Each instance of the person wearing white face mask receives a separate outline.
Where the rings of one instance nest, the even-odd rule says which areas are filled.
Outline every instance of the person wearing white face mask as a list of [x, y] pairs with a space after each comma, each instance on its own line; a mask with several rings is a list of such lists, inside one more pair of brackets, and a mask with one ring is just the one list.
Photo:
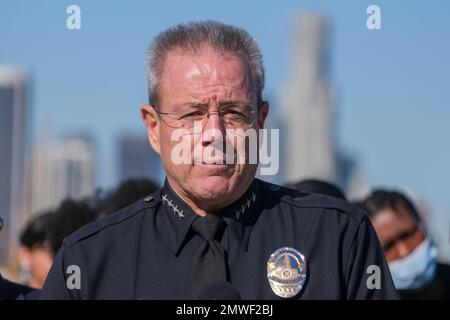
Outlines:
[[412, 202], [404, 195], [396, 191], [376, 190], [360, 205], [369, 212], [369, 216], [378, 236], [384, 251], [395, 286], [402, 299], [412, 300], [419, 299], [450, 299], [450, 266], [438, 263], [436, 259], [437, 251], [425, 229], [422, 219]]

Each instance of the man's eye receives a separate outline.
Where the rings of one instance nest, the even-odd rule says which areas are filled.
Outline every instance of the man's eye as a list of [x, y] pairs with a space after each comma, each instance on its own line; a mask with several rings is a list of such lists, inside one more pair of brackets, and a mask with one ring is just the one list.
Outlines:
[[190, 112], [182, 115], [179, 119], [186, 119], [199, 117], [203, 116], [204, 112], [200, 111], [196, 111], [194, 112]]
[[244, 108], [240, 108], [237, 106], [228, 106], [224, 108], [223, 107], [222, 112], [225, 114], [232, 114], [236, 115], [245, 116], [250, 112]]
[[392, 241], [387, 243], [383, 246], [383, 250], [385, 251], [388, 251], [392, 249], [395, 243], [396, 242]]
[[245, 113], [238, 110], [229, 110], [224, 113], [228, 115], [246, 116], [245, 115]]

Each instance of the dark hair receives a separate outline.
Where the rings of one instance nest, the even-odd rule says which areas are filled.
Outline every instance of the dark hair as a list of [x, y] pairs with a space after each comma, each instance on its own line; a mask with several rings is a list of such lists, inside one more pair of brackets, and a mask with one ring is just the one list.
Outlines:
[[101, 210], [103, 214], [109, 214], [117, 211], [147, 196], [156, 190], [158, 187], [157, 183], [149, 179], [144, 178], [136, 179], [138, 178], [134, 178], [123, 181], [114, 191], [107, 195], [103, 202]]
[[72, 200], [64, 200], [56, 210], [44, 213], [34, 218], [27, 226], [20, 237], [20, 243], [27, 248], [32, 249], [47, 244], [54, 256], [57, 253], [61, 246], [64, 239], [82, 226], [90, 222], [94, 219], [94, 213], [90, 207], [85, 202]]
[[406, 209], [407, 213], [413, 217], [416, 222], [422, 222], [422, 218], [414, 205], [403, 193], [397, 191], [393, 191], [378, 189], [372, 192], [367, 198], [357, 205], [365, 209], [369, 214], [370, 219], [384, 209], [389, 208], [398, 211], [401, 206]]
[[55, 255], [61, 246], [64, 239], [78, 229], [94, 220], [95, 214], [88, 204], [83, 201], [65, 200], [61, 204], [55, 213], [53, 228], [50, 230], [49, 241], [50, 247]]
[[295, 183], [287, 185], [289, 187], [297, 190], [304, 191], [312, 193], [318, 193], [327, 195], [346, 200], [344, 193], [336, 186], [328, 182], [312, 179], [305, 180]]
[[48, 211], [50, 212], [43, 213], [35, 217], [30, 221], [22, 232], [19, 239], [21, 245], [31, 249], [35, 247], [43, 245], [46, 240], [48, 239], [49, 231], [53, 222], [54, 211]]

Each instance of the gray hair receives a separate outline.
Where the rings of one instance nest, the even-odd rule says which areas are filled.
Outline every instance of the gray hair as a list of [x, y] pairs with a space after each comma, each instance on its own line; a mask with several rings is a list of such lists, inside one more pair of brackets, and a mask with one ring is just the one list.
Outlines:
[[243, 56], [248, 64], [257, 93], [258, 105], [262, 100], [262, 93], [264, 85], [264, 70], [261, 52], [255, 40], [249, 33], [242, 29], [229, 25], [214, 21], [204, 21], [202, 22], [191, 22], [177, 25], [162, 32], [154, 39], [147, 52], [146, 63], [147, 71], [149, 100], [150, 104], [157, 102], [159, 98], [158, 93], [159, 80], [167, 54], [172, 50], [177, 49], [181, 49], [195, 52], [203, 45], [208, 45], [222, 53], [229, 53]]

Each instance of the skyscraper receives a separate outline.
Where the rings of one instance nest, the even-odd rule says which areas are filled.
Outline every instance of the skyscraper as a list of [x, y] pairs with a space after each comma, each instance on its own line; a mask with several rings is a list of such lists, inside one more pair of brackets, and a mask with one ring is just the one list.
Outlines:
[[47, 146], [38, 146], [34, 149], [31, 160], [27, 186], [27, 210], [28, 214], [34, 214], [57, 207], [65, 198], [79, 199], [91, 196], [94, 192], [96, 185], [96, 168], [95, 164], [96, 160], [95, 148], [91, 140], [83, 137], [75, 136], [62, 138], [54, 144]]
[[145, 135], [131, 134], [123, 134], [120, 138], [118, 143], [119, 161], [119, 176], [122, 181], [131, 178], [149, 178], [157, 183], [161, 183], [164, 178], [164, 174], [161, 162], [159, 157], [153, 150], [149, 144], [149, 142]]
[[335, 147], [333, 97], [328, 78], [328, 60], [327, 43], [328, 31], [326, 19], [321, 16], [313, 14], [303, 14], [296, 20], [295, 35], [295, 41], [288, 85], [286, 86], [282, 96], [282, 105], [285, 109], [287, 131], [285, 137], [286, 153], [284, 158], [286, 162], [284, 174], [286, 182], [293, 182], [308, 178], [315, 178], [334, 182], [337, 178], [336, 169], [336, 154]]
[[0, 214], [6, 224], [0, 235], [0, 265], [3, 265], [17, 247], [17, 239], [21, 221], [20, 212], [23, 184], [23, 177], [27, 140], [27, 129], [28, 100], [28, 96], [27, 73], [23, 70], [11, 67], [0, 66]]

